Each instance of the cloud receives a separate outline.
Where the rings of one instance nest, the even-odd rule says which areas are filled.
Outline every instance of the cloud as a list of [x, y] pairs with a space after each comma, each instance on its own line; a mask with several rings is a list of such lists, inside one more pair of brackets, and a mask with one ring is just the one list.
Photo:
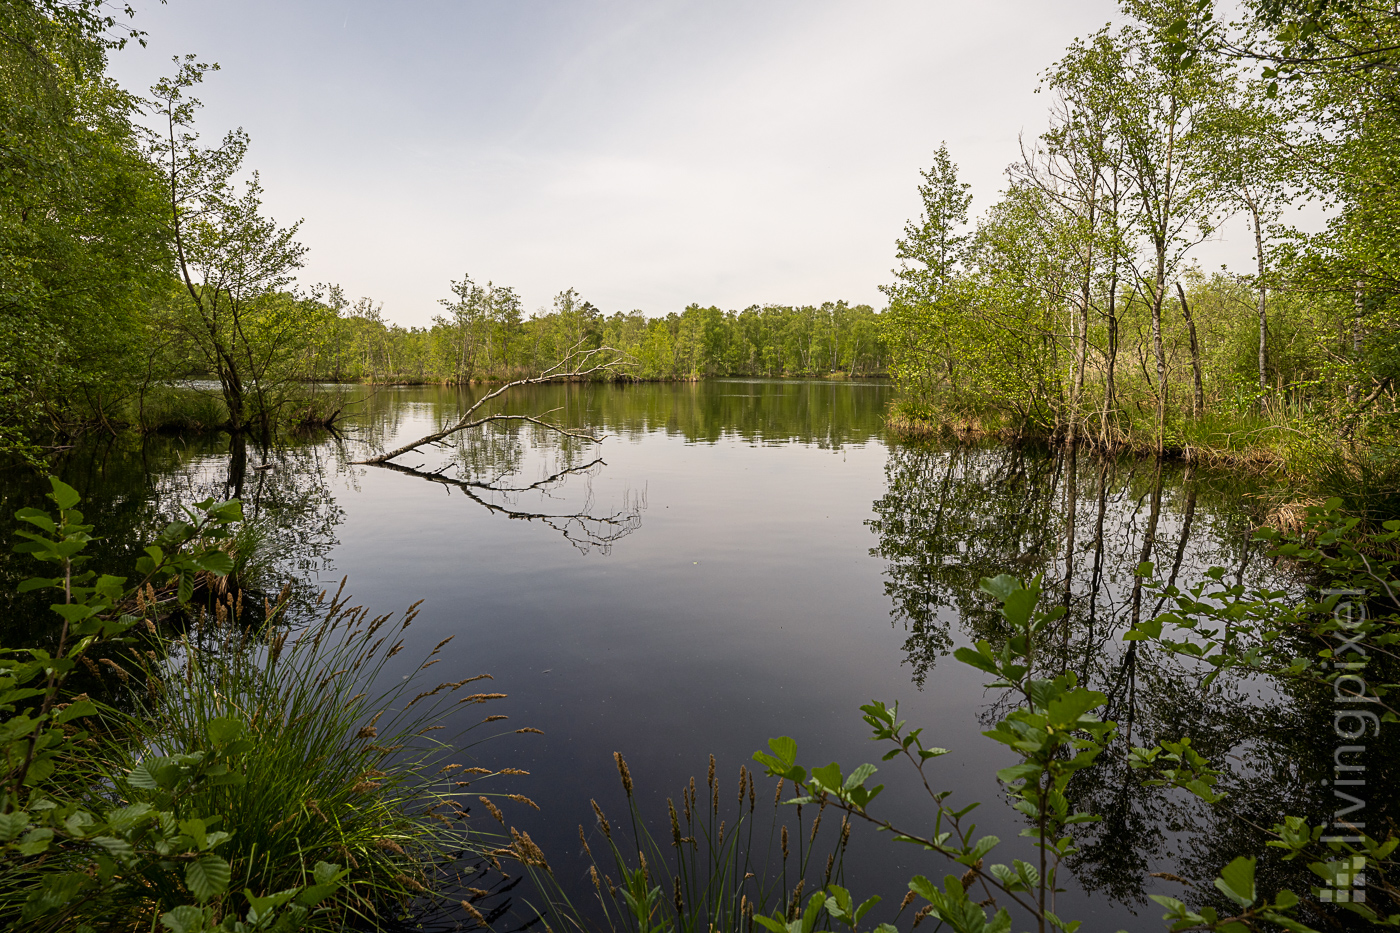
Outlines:
[[210, 0], [169, 5], [141, 4], [136, 23], [150, 32], [150, 49], [116, 53], [112, 71], [127, 87], [144, 88], [168, 67], [169, 55], [191, 51], [225, 66], [202, 90], [206, 136], [240, 124], [253, 136], [249, 162], [263, 173], [268, 211], [283, 222], [304, 216], [303, 240], [312, 250], [302, 281], [331, 281], [384, 302], [387, 317], [406, 324], [427, 325], [451, 279], [464, 273], [516, 287], [533, 310], [570, 285], [603, 309], [665, 314], [693, 301], [733, 308], [764, 302], [879, 301], [903, 222], [918, 212], [917, 175], [943, 139], [975, 191], [974, 212], [993, 201], [1022, 131], [1034, 135], [1044, 126], [1047, 100], [1034, 94], [1038, 76], [1074, 37], [1090, 33], [1116, 14], [1112, 2], [1003, 0], [974, 4], [904, 0], [852, 2], [489, 0], [403, 4]]

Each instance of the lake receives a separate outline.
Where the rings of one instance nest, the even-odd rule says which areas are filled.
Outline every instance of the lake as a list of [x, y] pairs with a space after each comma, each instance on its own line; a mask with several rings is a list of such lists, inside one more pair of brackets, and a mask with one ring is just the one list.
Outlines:
[[[618, 818], [627, 812], [612, 753], [624, 754], [655, 837], [669, 840], [666, 803], [716, 758], [725, 805], [738, 789], [738, 769], [773, 736], [794, 736], [804, 765], [879, 761], [858, 707], [882, 699], [949, 753], [928, 767], [931, 780], [963, 801], [984, 800], [979, 826], [1005, 840], [995, 858], [1030, 857], [1022, 819], [1004, 803], [994, 772], [1012, 759], [981, 733], [998, 716], [1000, 694], [950, 652], [999, 630], [995, 606], [976, 589], [982, 576], [1044, 574], [1047, 601], [1069, 604], [1052, 652], [1056, 663], [1109, 695], [1111, 718], [1132, 726], [1134, 745], [1187, 735], [1222, 768], [1242, 816], [1278, 807], [1319, 820], [1331, 810], [1319, 780], [1331, 770], [1330, 715], [1325, 699], [1262, 682], [1218, 682], [1204, 689], [1197, 672], [1147, 651], [1126, 653], [1120, 637], [1134, 611], [1133, 570], [1143, 558], [1188, 584], [1214, 564], [1246, 583], [1297, 587], [1248, 543], [1260, 515], [1249, 484], [1187, 466], [1008, 447], [959, 448], [891, 443], [881, 432], [889, 385], [842, 381], [714, 380], [696, 383], [546, 386], [518, 392], [496, 410], [539, 413], [573, 429], [609, 435], [598, 444], [507, 421], [397, 459], [413, 473], [352, 462], [436, 430], [487, 389], [345, 388], [347, 405], [341, 430], [231, 460], [227, 437], [92, 439], [58, 456], [58, 472], [85, 496], [88, 517], [113, 539], [102, 558], [121, 573], [124, 535], [153, 527], [181, 501], [240, 493], [249, 514], [269, 526], [268, 561], [304, 594], [340, 584], [377, 613], [423, 601], [405, 658], [417, 658], [450, 634], [434, 681], [490, 672], [511, 728], [537, 727], [544, 735], [509, 731], [472, 751], [481, 762], [529, 770], [507, 789], [536, 800], [542, 811], [505, 801], [506, 817], [543, 847], [563, 884], [577, 898], [589, 894], [577, 826], [598, 840], [590, 799]], [[1263, 850], [1254, 832], [1190, 799], [1144, 788], [1120, 765], [1108, 760], [1075, 783], [1076, 803], [1106, 816], [1086, 829], [1057, 913], [1085, 921], [1085, 931], [1162, 928], [1149, 892], [1183, 896], [1180, 883], [1150, 875], [1170, 871], [1204, 887], [1234, 855]], [[914, 873], [940, 878], [953, 869], [940, 859], [858, 829], [844, 864], [848, 887], [887, 898], [872, 918], [888, 919]], [[889, 762], [876, 778], [887, 788], [873, 809], [924, 830], [928, 808], [915, 774]], [[42, 487], [29, 473], [9, 470], [0, 493], [6, 510], [37, 503]], [[38, 624], [21, 602], [6, 607], [7, 644], [36, 637]], [[3, 566], [7, 585], [25, 571], [12, 557]], [[1137, 612], [1151, 613], [1155, 598], [1139, 593]], [[759, 780], [760, 797], [772, 797], [773, 781]]]

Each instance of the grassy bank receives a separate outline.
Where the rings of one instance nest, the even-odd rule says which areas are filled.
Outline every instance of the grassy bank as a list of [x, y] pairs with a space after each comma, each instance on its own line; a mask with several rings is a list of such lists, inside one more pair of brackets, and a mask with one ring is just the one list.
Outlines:
[[[1377, 438], [1343, 438], [1335, 424], [1281, 408], [1230, 412], [1208, 411], [1196, 417], [1178, 412], [1168, 418], [1160, 452], [1161, 456], [1214, 468], [1254, 474], [1272, 480], [1275, 488], [1267, 504], [1271, 525], [1291, 529], [1307, 506], [1340, 497], [1345, 511], [1373, 526], [1400, 515], [1400, 449]], [[963, 411], [937, 408], [900, 398], [891, 407], [884, 422], [888, 435], [899, 440], [967, 444], [1004, 443], [1035, 443], [1058, 446], [1068, 441], [1067, 427], [1001, 411]], [[1158, 456], [1157, 430], [1150, 411], [1137, 417], [1129, 412], [1106, 433], [1096, 422], [1077, 431], [1081, 447], [1111, 455]]]

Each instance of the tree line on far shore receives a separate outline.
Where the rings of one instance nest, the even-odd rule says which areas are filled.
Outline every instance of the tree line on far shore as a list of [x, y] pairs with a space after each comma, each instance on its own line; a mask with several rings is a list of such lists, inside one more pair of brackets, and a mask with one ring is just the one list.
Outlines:
[[884, 372], [886, 360], [873, 308], [837, 302], [801, 307], [761, 306], [734, 312], [696, 305], [653, 319], [638, 312], [605, 314], [571, 289], [560, 293], [552, 308], [527, 316], [512, 288], [457, 280], [431, 327], [405, 328], [385, 320], [381, 305], [367, 298], [351, 303], [337, 287], [300, 288], [295, 281], [307, 251], [297, 239], [299, 223], [283, 227], [263, 211], [260, 179], [246, 164], [250, 139], [239, 129], [207, 142], [197, 129], [198, 89], [216, 67], [186, 55], [143, 96], [120, 87], [106, 75], [109, 54], [143, 35], [101, 3], [64, 0], [18, 0], [0, 4], [0, 361], [0, 450], [34, 451], [45, 439], [91, 428], [160, 423], [171, 411], [171, 386], [190, 376], [217, 380], [220, 399], [184, 399], [170, 423], [266, 432], [297, 418], [316, 420], [304, 385], [319, 380], [458, 383], [513, 378], [541, 371], [574, 350], [611, 345], [627, 363], [616, 371], [644, 379], [685, 379], [716, 375], [867, 376]]
[[613, 347], [627, 358], [619, 372], [626, 379], [686, 379], [713, 376], [830, 376], [865, 377], [884, 374], [886, 359], [878, 314], [869, 306], [836, 301], [816, 306], [755, 305], [738, 312], [694, 304], [665, 316], [649, 317], [640, 311], [605, 313], [570, 288], [556, 295], [551, 308], [525, 317], [515, 290], [490, 283], [480, 286], [467, 277], [451, 283], [453, 295], [429, 328], [408, 328], [386, 321], [381, 306], [368, 298], [349, 304], [337, 287], [311, 310], [317, 319], [307, 372], [311, 379], [458, 384], [514, 378], [543, 370], [575, 348]]

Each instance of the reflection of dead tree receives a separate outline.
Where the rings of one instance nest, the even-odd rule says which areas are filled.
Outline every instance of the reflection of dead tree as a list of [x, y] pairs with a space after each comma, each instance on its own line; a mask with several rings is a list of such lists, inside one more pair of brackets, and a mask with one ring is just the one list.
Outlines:
[[517, 414], [493, 414], [476, 417], [476, 413], [488, 402], [519, 386], [586, 378], [600, 372], [615, 372], [626, 363], [622, 354], [608, 346], [585, 351], [576, 345], [561, 361], [537, 376], [508, 382], [476, 401], [456, 420], [443, 429], [385, 453], [355, 462], [389, 469], [443, 485], [449, 492], [455, 487], [490, 512], [504, 515], [509, 518], [540, 522], [558, 531], [574, 546], [585, 552], [595, 547], [607, 554], [612, 544], [640, 526], [640, 508], [631, 508], [609, 515], [590, 514], [586, 504], [582, 511], [571, 513], [532, 512], [492, 500], [497, 495], [508, 497], [534, 492], [548, 494], [549, 488], [575, 474], [591, 474], [603, 461], [598, 457], [586, 464], [566, 467], [533, 483], [517, 486], [502, 485], [503, 475], [488, 481], [453, 478], [443, 475], [448, 466], [430, 471], [421, 466], [411, 467], [392, 462], [394, 458], [426, 446], [447, 446], [443, 440], [453, 434], [492, 422], [528, 422], [565, 436], [599, 444], [604, 438], [585, 431], [573, 431], [533, 415]]
[[614, 542], [628, 535], [641, 526], [640, 510], [632, 508], [608, 515], [594, 515], [587, 512], [567, 513], [531, 512], [493, 502], [481, 493], [518, 493], [543, 490], [573, 474], [585, 474], [604, 463], [600, 457], [586, 464], [565, 468], [534, 483], [518, 487], [504, 487], [491, 482], [457, 479], [443, 475], [441, 471], [431, 471], [386, 462], [377, 465], [408, 475], [444, 485], [449, 490], [457, 488], [488, 511], [514, 519], [540, 522], [558, 531], [574, 546], [585, 552], [595, 547], [606, 554]]
[[585, 351], [576, 347], [559, 362], [538, 376], [511, 381], [484, 396], [469, 407], [456, 422], [439, 431], [388, 452], [356, 462], [367, 465], [391, 466], [389, 461], [422, 446], [437, 443], [452, 434], [493, 421], [528, 421], [567, 436], [600, 443], [602, 437], [583, 432], [574, 432], [536, 417], [525, 415], [495, 414], [473, 419], [474, 414], [486, 403], [500, 396], [514, 387], [583, 378], [602, 372], [616, 372], [624, 363], [618, 351], [608, 346]]

